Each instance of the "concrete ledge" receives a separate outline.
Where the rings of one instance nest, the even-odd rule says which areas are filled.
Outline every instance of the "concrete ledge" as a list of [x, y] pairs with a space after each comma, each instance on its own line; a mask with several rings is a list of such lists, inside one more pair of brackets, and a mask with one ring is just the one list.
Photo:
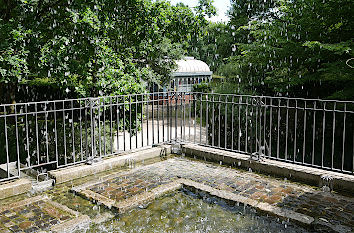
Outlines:
[[127, 172], [115, 172], [101, 177], [100, 176], [98, 180], [93, 180], [77, 186], [73, 187], [72, 187], [71, 191], [75, 192], [73, 193], [78, 193], [84, 190], [88, 189], [93, 186], [107, 181], [111, 179], [113, 179], [119, 176], [127, 176], [131, 174], [133, 172], [129, 171], [125, 171]]
[[54, 232], [62, 233], [67, 232], [72, 232], [81, 228], [87, 227], [91, 222], [90, 218], [86, 215], [81, 215], [81, 216], [58, 225], [51, 227], [51, 231]]
[[230, 165], [247, 169], [251, 169], [258, 172], [263, 173], [284, 177], [293, 180], [316, 186], [322, 186], [323, 179], [320, 177], [325, 176], [330, 177], [333, 190], [350, 193], [354, 193], [354, 176], [352, 175], [339, 173], [300, 165], [268, 159], [256, 160], [250, 159], [249, 155], [226, 151], [218, 149], [202, 146], [191, 144], [186, 144], [182, 146], [182, 152], [188, 156], [220, 163], [221, 160], [223, 164]]
[[[155, 199], [169, 192], [177, 190], [182, 187], [181, 179], [177, 180], [157, 187], [153, 189], [148, 191], [131, 197], [118, 202], [112, 199], [111, 199], [87, 189], [88, 188], [95, 184], [90, 182], [81, 186], [71, 188], [71, 191], [80, 196], [97, 204], [102, 205], [110, 209], [115, 209], [118, 213], [123, 213], [133, 208], [146, 203]], [[105, 182], [105, 180], [98, 182], [99, 183]]]
[[102, 204], [108, 208], [111, 209], [112, 207], [115, 203], [115, 201], [108, 198], [104, 196], [94, 192], [90, 190], [82, 190], [84, 191], [76, 192], [75, 193], [80, 195], [80, 196], [84, 197], [89, 200], [96, 203], [101, 205]]
[[158, 157], [159, 157], [161, 152], [163, 148], [167, 148], [166, 153], [167, 155], [170, 150], [168, 146], [155, 147], [131, 153], [124, 155], [106, 159], [100, 162], [90, 165], [84, 164], [71, 167], [64, 168], [48, 172], [49, 176], [56, 180], [56, 183], [63, 183], [72, 180], [95, 174], [101, 172], [109, 170], [126, 165], [127, 161], [132, 160], [135, 162], [137, 162]]
[[28, 179], [22, 178], [13, 181], [9, 181], [2, 183], [0, 183], [0, 199], [2, 199], [17, 195], [25, 193], [31, 190], [32, 186], [32, 184], [30, 180]]
[[115, 204], [114, 205], [115, 209], [117, 209], [119, 213], [123, 213], [130, 209], [131, 209], [145, 203], [152, 201], [157, 198], [170, 192], [176, 191], [182, 187], [182, 183], [178, 180], [173, 182], [172, 182], [158, 187], [149, 191], [133, 197], [126, 199]]
[[1, 206], [0, 208], [0, 212], [2, 212], [8, 209], [13, 209], [26, 205], [43, 200], [48, 200], [48, 197], [40, 196], [37, 196], [29, 198], [16, 202], [7, 204], [6, 206]]

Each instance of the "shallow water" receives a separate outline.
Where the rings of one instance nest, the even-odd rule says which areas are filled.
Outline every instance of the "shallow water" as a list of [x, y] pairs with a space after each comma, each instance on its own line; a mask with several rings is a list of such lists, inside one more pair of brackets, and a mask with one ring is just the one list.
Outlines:
[[[91, 224], [88, 229], [81, 229], [77, 232], [307, 232], [307, 230], [276, 218], [257, 214], [253, 209], [247, 207], [234, 205], [230, 206], [221, 199], [211, 197], [204, 193], [200, 192], [196, 194], [185, 189], [168, 194], [156, 200], [141, 208], [136, 208], [125, 214], [113, 216], [116, 212], [97, 205], [69, 191], [71, 187], [79, 185], [86, 182], [96, 180], [111, 173], [127, 171], [129, 168], [121, 168], [61, 184], [57, 184], [53, 189], [43, 192], [42, 195], [46, 195], [54, 201], [67, 206], [71, 209], [87, 215], [91, 218], [93, 222], [99, 222], [101, 223]], [[32, 196], [29, 194], [25, 194], [0, 201], [0, 206], [16, 201], [22, 200]], [[150, 160], [144, 162], [145, 165], [160, 161], [159, 157], [158, 159]]]
[[91, 225], [89, 229], [81, 230], [81, 232], [307, 232], [306, 229], [294, 225], [288, 222], [284, 222], [274, 217], [260, 215], [253, 209], [239, 205], [230, 205], [221, 199], [212, 197], [204, 194], [203, 195], [195, 194], [185, 189], [165, 195], [146, 206], [142, 206], [122, 215], [118, 215], [112, 219], [101, 224]]

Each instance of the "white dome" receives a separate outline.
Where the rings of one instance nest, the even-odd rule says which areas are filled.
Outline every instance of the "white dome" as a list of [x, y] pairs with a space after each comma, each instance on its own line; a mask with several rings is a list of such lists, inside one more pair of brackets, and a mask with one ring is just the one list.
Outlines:
[[210, 70], [209, 67], [205, 62], [198, 60], [188, 58], [184, 58], [186, 59], [176, 61], [176, 62], [178, 66], [177, 70], [174, 72], [179, 73], [201, 73], [208, 72], [209, 74]]

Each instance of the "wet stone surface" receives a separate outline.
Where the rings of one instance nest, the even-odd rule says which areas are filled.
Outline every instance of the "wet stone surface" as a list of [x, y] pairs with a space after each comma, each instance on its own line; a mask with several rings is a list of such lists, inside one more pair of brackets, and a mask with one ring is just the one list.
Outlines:
[[36, 202], [31, 203], [11, 209], [3, 210], [5, 211], [0, 212], [0, 232], [30, 232], [47, 231], [53, 226], [75, 218], [72, 215], [55, 207], [49, 203], [45, 201], [41, 200]]
[[[118, 177], [109, 181], [96, 185], [90, 188], [90, 190], [97, 193], [114, 200], [118, 201], [123, 200], [136, 195], [143, 193], [144, 191], [148, 191], [159, 186], [164, 182], [152, 182], [152, 179], [145, 179], [142, 177], [135, 175], [129, 176]], [[165, 180], [168, 181], [170, 180]]]
[[[218, 189], [224, 190], [276, 206], [288, 209], [314, 217], [318, 221], [335, 225], [344, 225], [349, 231], [354, 229], [354, 198], [332, 193], [323, 192], [318, 188], [274, 178], [206, 162], [196, 161], [185, 158], [174, 157], [163, 161], [158, 160], [146, 161], [132, 170], [122, 168], [94, 175], [54, 186], [54, 188], [43, 193], [50, 199], [82, 214], [88, 215], [98, 227], [103, 222], [109, 224], [116, 213], [109, 209], [103, 208], [71, 192], [70, 189], [88, 182], [103, 180], [105, 176], [115, 174], [112, 178], [89, 188], [93, 191], [111, 199], [118, 201], [143, 193], [161, 185], [168, 183], [179, 178], [189, 179]], [[63, 216], [59, 217], [54, 215], [55, 211], [46, 211], [41, 202], [19, 208], [11, 208], [9, 212], [0, 211], [0, 232], [21, 232], [42, 231], [46, 226], [39, 221], [43, 220], [47, 224], [54, 224], [52, 218], [60, 222], [66, 221]], [[34, 194], [27, 193], [0, 201], [0, 209], [12, 203], [31, 198]], [[31, 219], [30, 213], [38, 213]], [[323, 229], [329, 229], [325, 225]], [[10, 227], [14, 227], [11, 231]]]
[[[109, 209], [101, 208], [95, 204], [81, 197], [74, 194], [69, 190], [74, 186], [79, 185], [83, 183], [100, 179], [101, 176], [105, 176], [117, 172], [123, 172], [127, 171], [127, 168], [123, 167], [100, 173], [90, 176], [75, 180], [65, 183], [56, 185], [51, 189], [41, 193], [42, 196], [47, 196], [50, 200], [60, 204], [67, 207], [73, 211], [75, 211], [80, 214], [89, 216], [93, 221], [105, 221], [110, 218], [114, 215]], [[9, 198], [0, 200], [0, 208], [5, 207], [17, 202], [26, 201], [39, 195], [38, 193], [27, 193], [23, 194]], [[3, 225], [8, 221], [7, 217], [3, 218], [0, 214], [0, 232], [13, 232], [8, 228]], [[160, 159], [150, 159], [136, 164], [137, 167], [142, 166], [160, 161]], [[31, 228], [37, 226], [31, 225], [29, 232], [32, 230], [36, 232], [44, 231], [40, 229]], [[60, 223], [65, 220], [57, 219]], [[69, 219], [64, 222], [71, 220]], [[37, 205], [34, 203], [35, 207]]]
[[279, 233], [283, 232], [292, 233], [307, 233], [308, 231], [304, 228], [286, 221], [279, 220], [275, 217], [257, 215], [257, 211], [251, 208], [244, 208], [244, 206], [230, 206], [224, 200], [204, 194], [201, 196], [182, 188], [181, 190], [169, 193], [153, 201], [145, 208], [136, 208], [121, 215], [116, 216], [110, 221], [92, 226], [87, 232], [158, 232], [182, 232], [193, 232], [198, 233], [203, 232], [224, 232], [253, 233], [274, 232]]
[[313, 217], [317, 220], [330, 223], [334, 225], [340, 224], [349, 228], [354, 229], [354, 198], [346, 197], [337, 194], [324, 192], [318, 189], [309, 186], [260, 175], [250, 172], [246, 172], [217, 165], [208, 163], [192, 161], [184, 158], [174, 158], [132, 170], [131, 173], [115, 177], [90, 187], [88, 189], [112, 200], [119, 201], [150, 190], [160, 185], [168, 183], [176, 179], [181, 178], [189, 179], [221, 190], [225, 190], [260, 202], [264, 202], [275, 206], [292, 210]]

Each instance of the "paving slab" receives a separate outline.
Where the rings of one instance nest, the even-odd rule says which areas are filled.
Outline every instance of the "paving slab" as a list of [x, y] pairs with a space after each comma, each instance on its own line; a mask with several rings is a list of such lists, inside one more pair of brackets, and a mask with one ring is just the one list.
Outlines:
[[0, 232], [36, 232], [40, 231], [63, 232], [71, 232], [80, 227], [87, 226], [90, 222], [90, 218], [77, 212], [72, 210], [65, 206], [51, 200], [45, 196], [37, 196], [29, 198], [0, 207]]
[[354, 197], [345, 196], [334, 193], [326, 192], [314, 187], [258, 174], [214, 164], [176, 157], [160, 162], [140, 167], [124, 173], [111, 174], [99, 180], [92, 181], [82, 185], [74, 187], [73, 191], [87, 198], [95, 199], [96, 196], [102, 198], [96, 200], [109, 207], [116, 207], [115, 209], [128, 209], [127, 204], [123, 207], [122, 203], [131, 203], [131, 206], [136, 206], [139, 199], [151, 200], [152, 194], [157, 190], [162, 190], [170, 185], [177, 188], [181, 185], [191, 185], [199, 190], [203, 190], [215, 196], [244, 203], [254, 207], [262, 211], [309, 225], [323, 226], [338, 232], [351, 232], [354, 228]]

